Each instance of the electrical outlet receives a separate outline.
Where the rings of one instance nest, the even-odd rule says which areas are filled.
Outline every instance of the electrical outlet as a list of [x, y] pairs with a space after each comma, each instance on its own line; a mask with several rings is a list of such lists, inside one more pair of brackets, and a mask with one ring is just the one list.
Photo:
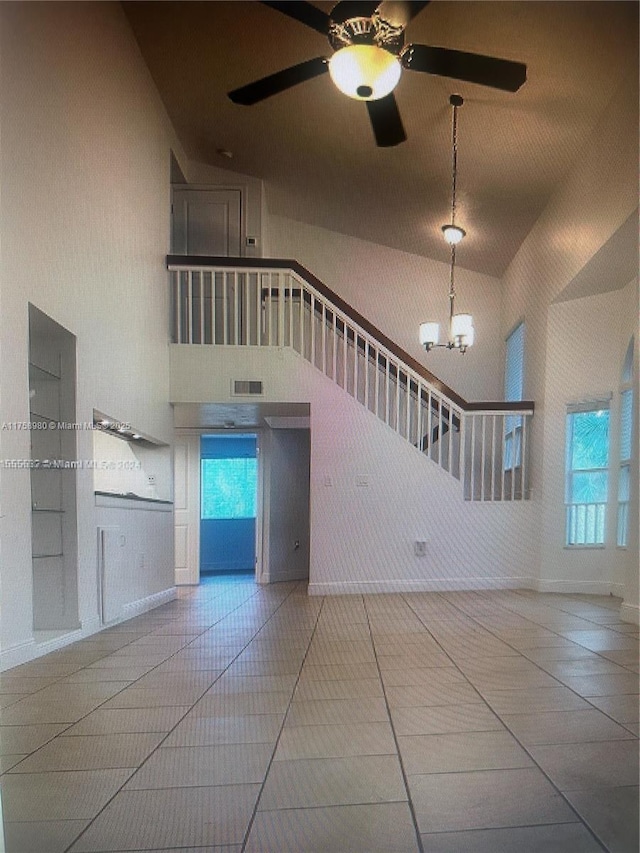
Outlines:
[[148, 485], [155, 485], [156, 483], [156, 476], [152, 474], [148, 474], [150, 475], [147, 475], [147, 481]]
[[416, 540], [414, 544], [414, 554], [419, 557], [426, 556], [427, 550], [427, 540]]

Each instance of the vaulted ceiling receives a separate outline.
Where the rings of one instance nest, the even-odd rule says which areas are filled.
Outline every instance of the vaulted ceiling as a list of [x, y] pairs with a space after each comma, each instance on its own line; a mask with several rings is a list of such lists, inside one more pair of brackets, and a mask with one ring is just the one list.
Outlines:
[[[466, 99], [459, 116], [459, 221], [469, 234], [458, 252], [461, 266], [499, 277], [596, 128], [609, 101], [628, 74], [638, 74], [638, 6], [637, 2], [453, 2], [434, 0], [408, 25], [406, 40], [521, 61], [528, 66], [528, 82], [515, 94], [405, 70], [395, 92], [408, 140], [395, 148], [376, 148], [365, 105], [340, 94], [326, 74], [250, 107], [232, 104], [226, 92], [306, 59], [332, 54], [324, 36], [260, 2], [152, 2], [124, 2], [123, 7], [170, 117], [189, 158], [260, 178], [266, 182], [270, 212], [443, 261], [449, 256], [439, 228], [450, 216], [450, 94], [459, 93]], [[313, 5], [329, 13], [333, 3], [317, 2]], [[222, 150], [233, 152], [231, 160], [218, 153]]]

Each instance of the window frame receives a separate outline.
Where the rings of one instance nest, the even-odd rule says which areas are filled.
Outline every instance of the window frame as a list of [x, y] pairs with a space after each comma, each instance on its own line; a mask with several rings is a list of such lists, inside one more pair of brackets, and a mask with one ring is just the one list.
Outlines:
[[[609, 399], [602, 399], [567, 405], [565, 425], [565, 548], [572, 549], [605, 548], [607, 544], [607, 506], [609, 501], [611, 458], [611, 416]], [[574, 434], [575, 416], [594, 412], [607, 412], [607, 431], [606, 462], [601, 466], [574, 468], [573, 463]], [[573, 500], [573, 492], [574, 474], [605, 474], [605, 500], [586, 502]], [[584, 535], [577, 534], [580, 529], [584, 529]], [[589, 530], [593, 530], [593, 534], [589, 535]]]
[[[616, 547], [626, 551], [628, 545], [629, 507], [630, 501], [632, 469], [634, 420], [634, 390], [633, 386], [634, 372], [634, 340], [632, 336], [626, 351], [621, 374], [621, 382], [619, 398], [619, 428], [618, 432], [619, 448], [616, 517]], [[624, 400], [629, 398], [629, 415], [626, 424], [628, 428], [628, 435], [624, 434], [625, 422], [624, 413], [625, 407]], [[624, 477], [628, 485], [628, 492], [626, 498], [621, 498], [621, 488]], [[623, 455], [623, 450], [628, 444], [628, 455]]]
[[[525, 335], [526, 331], [524, 320], [520, 320], [506, 337], [505, 342], [504, 399], [508, 402], [519, 402], [523, 400], [524, 384]], [[522, 465], [522, 443], [523, 417], [519, 415], [505, 415], [503, 425], [503, 471], [513, 471]], [[514, 353], [518, 360], [515, 364], [515, 378], [510, 371], [510, 367], [513, 363], [514, 350], [509, 348], [511, 342], [519, 343], [518, 348]]]

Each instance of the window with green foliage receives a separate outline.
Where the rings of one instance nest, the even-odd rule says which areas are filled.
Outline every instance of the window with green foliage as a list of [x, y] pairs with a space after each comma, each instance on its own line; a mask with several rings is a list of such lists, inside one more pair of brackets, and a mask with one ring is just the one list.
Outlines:
[[634, 343], [633, 337], [629, 344], [623, 365], [620, 398], [620, 444], [618, 482], [617, 533], [617, 546], [626, 548], [628, 540], [628, 523], [631, 482], [632, 439], [633, 431], [633, 367]]
[[257, 458], [209, 458], [202, 459], [201, 484], [201, 519], [230, 519], [255, 518], [256, 512]]
[[605, 537], [606, 506], [608, 494], [609, 442], [609, 405], [600, 403], [591, 408], [584, 406], [567, 412], [566, 473], [566, 545], [604, 545]]
[[[506, 339], [506, 348], [504, 394], [505, 401], [519, 401], [523, 400], [524, 374], [524, 323], [521, 322]], [[504, 421], [504, 452], [503, 461], [505, 470], [518, 467], [521, 463], [522, 447], [522, 432], [523, 420], [521, 415], [507, 415]]]

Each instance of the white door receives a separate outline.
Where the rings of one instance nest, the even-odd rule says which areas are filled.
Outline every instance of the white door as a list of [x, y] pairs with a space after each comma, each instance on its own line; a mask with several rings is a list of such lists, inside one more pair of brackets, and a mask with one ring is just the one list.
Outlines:
[[200, 512], [200, 440], [198, 435], [176, 438], [174, 449], [174, 499], [175, 521], [175, 581], [177, 585], [199, 584]]
[[209, 189], [189, 189], [173, 187], [172, 217], [173, 227], [173, 254], [233, 257], [241, 256], [241, 190]]

